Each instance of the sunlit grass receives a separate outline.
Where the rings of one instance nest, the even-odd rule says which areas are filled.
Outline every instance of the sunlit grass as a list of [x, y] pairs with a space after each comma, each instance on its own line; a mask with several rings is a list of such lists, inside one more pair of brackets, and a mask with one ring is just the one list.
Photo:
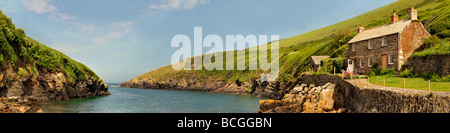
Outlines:
[[[406, 78], [405, 83], [405, 88], [409, 89], [424, 90], [428, 90], [428, 80], [426, 80], [422, 78]], [[403, 78], [399, 77], [385, 77], [385, 85], [388, 87], [392, 87], [403, 88]], [[441, 91], [450, 92], [450, 82], [430, 82], [431, 84], [431, 91]], [[383, 76], [376, 76], [374, 77], [370, 77], [370, 78], [369, 82], [374, 85], [383, 86]]]

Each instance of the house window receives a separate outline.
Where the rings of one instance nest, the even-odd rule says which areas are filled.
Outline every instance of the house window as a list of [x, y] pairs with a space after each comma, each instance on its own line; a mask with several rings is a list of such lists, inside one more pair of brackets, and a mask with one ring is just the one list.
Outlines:
[[352, 65], [352, 60], [348, 60], [348, 64], [351, 65]]
[[394, 64], [394, 54], [389, 54], [389, 64]]
[[369, 40], [368, 43], [368, 49], [372, 49], [373, 47], [373, 45], [372, 40]]
[[387, 46], [387, 37], [383, 37], [382, 40], [382, 46]]
[[363, 59], [361, 57], [360, 64], [360, 68], [363, 68]]
[[372, 62], [373, 58], [371, 57], [369, 57], [368, 60], [368, 67], [372, 67]]
[[353, 52], [356, 51], [356, 44], [352, 44], [352, 50]]

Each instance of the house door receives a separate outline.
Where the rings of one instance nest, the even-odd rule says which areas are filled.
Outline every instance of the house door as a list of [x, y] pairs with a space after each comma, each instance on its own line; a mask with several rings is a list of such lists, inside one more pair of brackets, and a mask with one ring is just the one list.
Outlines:
[[388, 56], [386, 55], [382, 55], [382, 69], [388, 68], [387, 67]]
[[355, 69], [354, 65], [354, 61], [350, 59], [348, 61], [348, 65], [347, 72], [349, 72], [353, 73], [354, 71], [354, 67]]

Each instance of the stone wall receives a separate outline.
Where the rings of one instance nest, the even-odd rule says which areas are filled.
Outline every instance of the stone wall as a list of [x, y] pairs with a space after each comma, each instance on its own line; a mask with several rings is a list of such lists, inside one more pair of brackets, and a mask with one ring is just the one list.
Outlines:
[[414, 73], [421, 74], [419, 75], [433, 74], [437, 74], [441, 76], [449, 75], [450, 73], [450, 56], [446, 55], [431, 55], [433, 56], [419, 57], [412, 57], [408, 58], [407, 64], [404, 66], [409, 69], [413, 69]]
[[411, 56], [410, 55], [414, 53], [414, 51], [418, 48], [423, 44], [422, 40], [426, 37], [429, 37], [430, 35], [428, 32], [420, 22], [416, 21], [412, 21], [410, 25], [406, 26], [404, 30], [400, 34], [401, 38], [402, 38], [400, 47], [401, 51], [402, 54], [400, 55], [403, 59], [400, 59], [402, 64], [404, 61], [404, 60]]
[[[358, 87], [338, 76], [328, 75], [303, 75], [302, 81], [280, 100], [264, 101], [260, 101], [260, 108], [259, 112], [266, 113], [311, 113], [309, 112], [320, 113], [328, 112], [333, 113], [385, 113], [450, 113], [450, 93], [440, 92], [434, 92], [433, 96], [429, 97], [427, 91], [389, 88], [365, 87]], [[313, 96], [315, 91], [309, 92], [314, 88], [320, 88], [321, 92]], [[296, 90], [303, 90], [308, 86], [319, 86], [317, 87], [310, 87], [305, 90], [309, 91], [293, 91]], [[321, 93], [325, 91], [325, 95]], [[328, 106], [332, 103], [332, 107]], [[301, 89], [294, 89], [296, 88], [303, 88]]]

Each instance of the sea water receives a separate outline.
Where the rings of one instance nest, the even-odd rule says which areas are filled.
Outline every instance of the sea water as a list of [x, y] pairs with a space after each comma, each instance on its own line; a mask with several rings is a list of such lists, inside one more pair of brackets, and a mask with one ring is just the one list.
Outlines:
[[46, 105], [43, 112], [50, 113], [256, 113], [259, 108], [259, 100], [264, 100], [267, 98], [261, 98], [248, 95], [222, 94], [218, 93], [202, 92], [191, 91], [169, 90], [147, 89], [126, 88], [118, 87], [119, 84], [110, 84], [109, 89], [112, 95], [106, 96], [97, 96], [86, 98], [72, 98], [67, 101], [53, 101]]

